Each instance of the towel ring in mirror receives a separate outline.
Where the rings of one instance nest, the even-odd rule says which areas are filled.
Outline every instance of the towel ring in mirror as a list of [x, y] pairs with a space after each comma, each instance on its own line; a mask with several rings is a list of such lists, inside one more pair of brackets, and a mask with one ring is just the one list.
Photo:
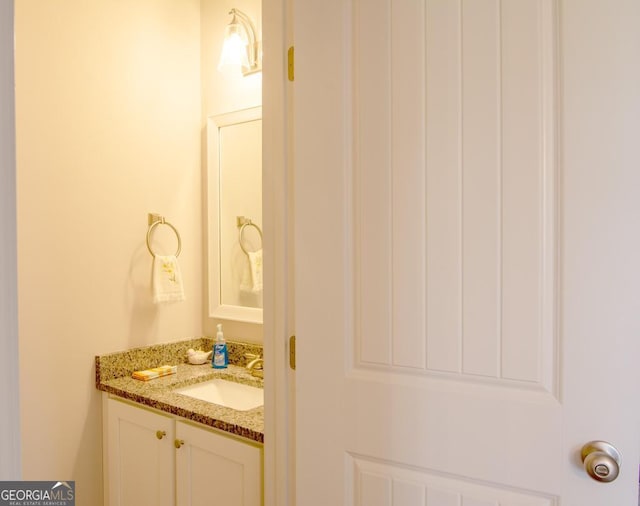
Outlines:
[[243, 217], [238, 217], [238, 222], [241, 223], [240, 219], [241, 220], [245, 220], [240, 227], [239, 234], [239, 243], [240, 247], [245, 254], [249, 257], [249, 252], [244, 244], [244, 238], [243, 234], [245, 230], [245, 228], [250, 226], [255, 228], [259, 234], [260, 240], [260, 250], [262, 247], [263, 235], [261, 230], [259, 226], [252, 222], [251, 219], [247, 219]]

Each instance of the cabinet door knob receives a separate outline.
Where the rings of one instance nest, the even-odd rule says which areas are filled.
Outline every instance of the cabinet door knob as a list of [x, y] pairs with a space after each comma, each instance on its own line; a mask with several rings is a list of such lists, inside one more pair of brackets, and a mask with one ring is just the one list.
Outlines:
[[180, 440], [176, 439], [174, 442], [174, 445], [176, 449], [179, 449], [183, 444], [184, 446], [184, 440]]
[[161, 440], [165, 435], [166, 437], [166, 431], [162, 431], [158, 430], [157, 432], [156, 430], [156, 435], [157, 439]]

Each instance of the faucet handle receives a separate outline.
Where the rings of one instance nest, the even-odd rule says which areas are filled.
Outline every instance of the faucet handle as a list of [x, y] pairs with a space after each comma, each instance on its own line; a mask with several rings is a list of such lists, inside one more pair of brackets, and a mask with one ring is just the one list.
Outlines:
[[261, 378], [263, 378], [263, 368], [264, 358], [258, 356], [258, 357], [254, 358], [246, 365], [246, 369], [250, 371], [251, 375]]
[[247, 364], [246, 367], [247, 369], [252, 370], [258, 369], [259, 370], [263, 368], [263, 365], [264, 361], [262, 357], [256, 357]]

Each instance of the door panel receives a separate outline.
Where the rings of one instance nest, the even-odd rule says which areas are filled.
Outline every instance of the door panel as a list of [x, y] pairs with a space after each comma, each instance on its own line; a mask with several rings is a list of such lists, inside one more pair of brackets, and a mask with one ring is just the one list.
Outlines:
[[[613, 7], [594, 0], [453, 1], [449, 0], [301, 0], [296, 4], [295, 163], [296, 168], [297, 476], [297, 503], [309, 506], [332, 504], [467, 506], [632, 504], [636, 501], [640, 410], [633, 400], [640, 377], [628, 358], [640, 353], [637, 285], [640, 281], [633, 254], [640, 246], [635, 230], [640, 212], [638, 154], [628, 132], [639, 130], [640, 98], [628, 82], [637, 82], [638, 36], [631, 19], [640, 15], [638, 3], [620, 0]], [[620, 448], [626, 461], [618, 481], [605, 485], [591, 480], [581, 468], [578, 449], [590, 439], [609, 439]]]
[[108, 403], [107, 432], [107, 448], [108, 480], [105, 484], [108, 488], [108, 506], [127, 506], [131, 505], [150, 506], [172, 506], [175, 502], [175, 457], [172, 443], [174, 439], [174, 421], [170, 418], [129, 404], [118, 400], [107, 399], [105, 407]]
[[552, 105], [557, 84], [554, 38], [556, 13], [551, 3], [530, 0], [499, 9], [498, 1], [456, 3], [446, 0], [428, 2], [377, 0], [373, 3], [361, 0], [354, 2], [354, 18], [347, 34], [354, 38], [354, 71], [346, 86], [352, 89], [353, 122], [347, 123], [352, 139], [353, 172], [354, 250], [358, 260], [355, 276], [356, 344], [359, 365], [386, 366], [415, 373], [446, 372], [456, 376], [504, 379], [551, 387], [556, 346], [555, 305], [555, 199], [556, 161], [554, 147], [557, 119]]
[[431, 473], [417, 471], [388, 462], [374, 462], [362, 459], [353, 459], [353, 480], [356, 485], [355, 504], [359, 506], [390, 506], [394, 505], [411, 506], [437, 505], [438, 506], [550, 506], [554, 504], [551, 498], [528, 493], [519, 493], [508, 490], [501, 490], [476, 483], [444, 477]]
[[233, 506], [262, 506], [262, 453], [260, 448], [211, 431], [178, 421], [176, 425], [176, 438], [184, 443], [176, 452], [176, 493], [178, 506], [207, 506], [213, 504]]

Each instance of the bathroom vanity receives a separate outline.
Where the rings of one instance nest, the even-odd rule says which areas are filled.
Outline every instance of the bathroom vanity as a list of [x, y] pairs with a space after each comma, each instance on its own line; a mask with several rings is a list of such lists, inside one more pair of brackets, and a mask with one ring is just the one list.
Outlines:
[[[230, 367], [222, 370], [212, 369], [209, 364], [195, 365], [183, 363], [187, 348], [206, 349], [212, 340], [203, 338], [96, 357], [96, 385], [103, 393], [103, 452], [105, 506], [155, 505], [170, 506], [177, 505], [222, 504], [244, 506], [258, 506], [262, 504], [263, 447], [263, 405], [243, 409], [235, 409], [189, 396], [189, 386], [205, 385], [213, 380], [262, 388], [262, 380], [255, 377], [243, 366], [245, 353], [259, 354], [255, 347], [229, 342]], [[165, 363], [177, 364], [178, 373], [144, 382], [131, 378], [131, 372]]]

